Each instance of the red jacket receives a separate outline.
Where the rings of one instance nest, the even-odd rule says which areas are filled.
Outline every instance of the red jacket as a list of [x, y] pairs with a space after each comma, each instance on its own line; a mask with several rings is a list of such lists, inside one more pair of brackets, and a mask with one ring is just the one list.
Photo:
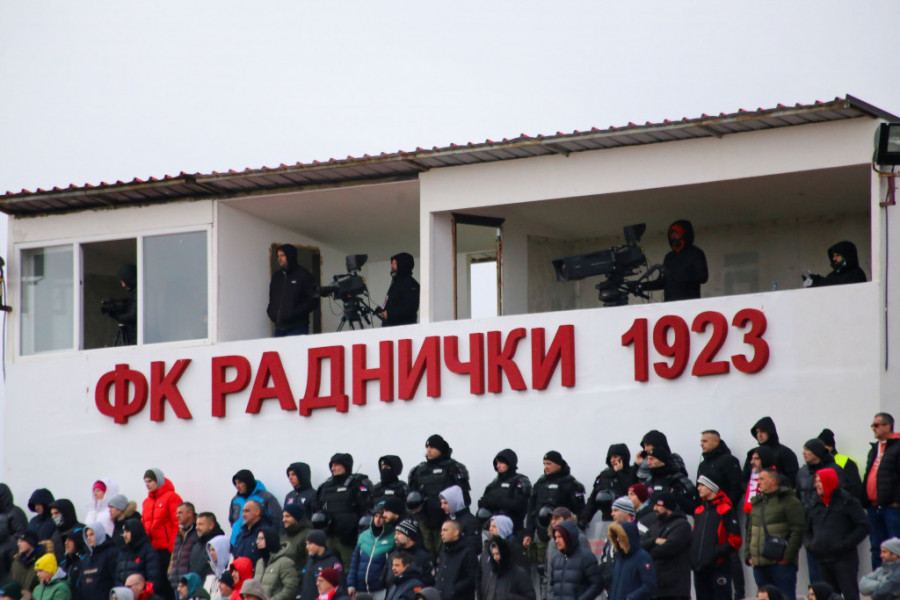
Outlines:
[[141, 518], [148, 535], [152, 548], [172, 552], [179, 527], [176, 512], [178, 505], [182, 503], [182, 499], [175, 491], [173, 484], [169, 479], [165, 479], [163, 483], [155, 490], [148, 493], [147, 498], [143, 501]]

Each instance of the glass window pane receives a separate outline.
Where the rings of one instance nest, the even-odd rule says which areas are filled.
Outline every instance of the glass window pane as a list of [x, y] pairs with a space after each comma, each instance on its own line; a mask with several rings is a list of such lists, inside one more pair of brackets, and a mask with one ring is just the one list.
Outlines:
[[137, 315], [136, 292], [131, 291], [136, 285], [137, 239], [128, 239], [81, 244], [82, 259], [83, 303], [82, 323], [83, 331], [83, 348], [87, 349], [136, 344]]
[[72, 349], [74, 345], [74, 297], [73, 246], [27, 249], [22, 251], [21, 274], [21, 353], [25, 355], [56, 350]]
[[208, 334], [207, 252], [206, 231], [144, 237], [143, 274], [143, 318], [144, 343], [153, 343], [206, 338]]

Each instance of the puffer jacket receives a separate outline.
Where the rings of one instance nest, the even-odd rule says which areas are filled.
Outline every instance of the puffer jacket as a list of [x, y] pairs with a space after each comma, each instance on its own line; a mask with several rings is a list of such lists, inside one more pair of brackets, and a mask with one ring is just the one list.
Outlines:
[[550, 580], [550, 589], [554, 600], [592, 600], [602, 592], [602, 577], [597, 559], [589, 549], [582, 547], [579, 543], [579, 528], [571, 521], [563, 521], [555, 531], [561, 529], [565, 531], [566, 549], [553, 559]]
[[694, 525], [689, 556], [693, 570], [698, 571], [721, 565], [734, 552], [740, 548], [742, 540], [737, 514], [724, 490], [720, 490], [711, 500], [704, 500], [694, 511]]
[[817, 496], [817, 500], [809, 510], [807, 516], [809, 541], [807, 545], [807, 552], [813, 555], [817, 562], [824, 563], [857, 556], [857, 546], [868, 536], [870, 527], [867, 515], [857, 499], [853, 497], [846, 491], [837, 487], [837, 477], [826, 470], [821, 470], [824, 497]]
[[117, 570], [118, 550], [111, 538], [107, 536], [102, 522], [98, 522], [88, 525], [95, 533], [95, 546], [92, 548], [86, 545], [86, 551], [81, 561], [79, 578], [76, 586], [79, 600], [107, 600], [111, 589], [115, 584], [115, 578]]
[[177, 494], [171, 481], [163, 476], [162, 472], [157, 469], [157, 482], [162, 481], [154, 491], [150, 492], [143, 502], [141, 519], [153, 549], [172, 551], [179, 528], [176, 512], [178, 505], [182, 503], [181, 497]]
[[648, 553], [640, 545], [640, 538], [637, 526], [634, 522], [618, 523], [614, 522], [609, 526], [608, 537], [616, 552], [615, 564], [612, 585], [608, 594], [609, 600], [649, 600], [657, 588], [657, 579], [655, 563]]
[[798, 561], [798, 555], [803, 539], [803, 533], [806, 526], [805, 512], [801, 502], [796, 496], [793, 489], [786, 487], [781, 487], [769, 494], [760, 493], [751, 500], [751, 511], [747, 519], [744, 540], [744, 560], [751, 560], [754, 567], [772, 566], [775, 562], [762, 556], [765, 535], [762, 525], [763, 509], [769, 535], [788, 539], [788, 542], [783, 559], [795, 565]]
[[[893, 437], [887, 440], [884, 452], [876, 474], [876, 488], [877, 500], [874, 504], [881, 506], [887, 506], [900, 502], [900, 433], [895, 433]], [[863, 479], [864, 487], [878, 453], [878, 442], [872, 444], [868, 455], [865, 475]], [[866, 506], [872, 503], [866, 495]]]
[[376, 528], [373, 523], [359, 536], [357, 544], [354, 548], [347, 576], [347, 586], [363, 592], [375, 592], [385, 589], [383, 574], [390, 566], [387, 561], [390, 554], [394, 548], [394, 526], [386, 524], [380, 528]]
[[57, 572], [48, 583], [38, 585], [35, 589], [33, 595], [33, 600], [71, 600], [72, 594], [71, 590], [66, 580], [66, 573], [59, 568]]
[[244, 505], [248, 500], [253, 500], [259, 503], [263, 510], [262, 520], [267, 526], [271, 526], [280, 533], [283, 529], [282, 520], [282, 508], [278, 501], [266, 488], [263, 482], [255, 479], [250, 471], [243, 469], [240, 473], [248, 474], [251, 484], [251, 490], [246, 495], [236, 494], [232, 499], [229, 511], [229, 521], [232, 526], [232, 532], [231, 541], [232, 545], [236, 544], [238, 533], [244, 522], [242, 513]]
[[18, 535], [25, 532], [28, 527], [27, 517], [22, 509], [15, 505], [12, 492], [6, 484], [0, 482], [0, 572], [5, 573], [9, 571], [13, 557], [17, 551], [17, 539]]
[[161, 586], [163, 572], [159, 560], [159, 555], [149, 542], [142, 523], [135, 518], [125, 522], [125, 530], [131, 532], [131, 541], [125, 544], [119, 551], [116, 570], [116, 585], [123, 585], [128, 576], [134, 573], [139, 573], [144, 576], [147, 581], [153, 583], [155, 588]]
[[29, 521], [28, 526], [29, 529], [36, 532], [40, 541], [46, 540], [50, 540], [55, 528], [50, 511], [50, 506], [54, 501], [54, 497], [51, 491], [45, 488], [39, 488], [34, 491], [29, 499], [28, 506], [29, 510], [33, 512], [37, 512], [37, 505], [43, 506], [43, 512], [38, 514]]

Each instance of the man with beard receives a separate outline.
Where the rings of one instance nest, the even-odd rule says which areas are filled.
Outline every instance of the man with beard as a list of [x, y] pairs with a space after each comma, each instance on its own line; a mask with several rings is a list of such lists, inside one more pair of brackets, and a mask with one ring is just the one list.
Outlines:
[[277, 261], [280, 268], [271, 275], [267, 313], [274, 326], [274, 336], [279, 337], [295, 335], [305, 335], [309, 333], [309, 315], [319, 306], [319, 299], [315, 292], [315, 283], [310, 272], [297, 263], [297, 248], [290, 244], [277, 247]]
[[827, 254], [832, 270], [827, 276], [823, 277], [817, 274], [812, 274], [808, 277], [803, 275], [804, 287], [817, 287], [867, 282], [866, 273], [860, 268], [856, 245], [849, 241], [841, 241], [828, 248]]
[[392, 281], [384, 302], [384, 308], [378, 315], [383, 321], [382, 327], [416, 324], [419, 305], [420, 285], [413, 277], [414, 260], [411, 254], [404, 252], [391, 256], [391, 273]]
[[648, 551], [655, 562], [658, 578], [658, 586], [652, 598], [689, 599], [691, 590], [691, 570], [688, 551], [691, 544], [691, 527], [674, 494], [666, 491], [653, 495], [654, 510], [658, 517], [657, 522], [652, 525], [641, 541], [643, 548]]

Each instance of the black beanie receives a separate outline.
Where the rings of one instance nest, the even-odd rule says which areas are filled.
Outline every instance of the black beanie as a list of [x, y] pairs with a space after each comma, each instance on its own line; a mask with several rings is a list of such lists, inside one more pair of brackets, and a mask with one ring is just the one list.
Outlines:
[[552, 450], [546, 453], [543, 457], [543, 460], [549, 461], [558, 465], [564, 468], [568, 466], [566, 462], [558, 451]]
[[438, 434], [434, 434], [428, 438], [426, 442], [426, 446], [430, 447], [439, 451], [443, 454], [447, 454], [450, 449], [449, 444], [445, 441], [443, 437]]
[[383, 504], [383, 508], [388, 511], [400, 515], [404, 513], [406, 508], [405, 500], [401, 496], [392, 495], [385, 497]]
[[825, 445], [832, 448], [836, 448], [836, 444], [834, 434], [832, 430], [826, 428], [817, 436], [818, 439], [823, 441]]
[[671, 462], [671, 453], [667, 446], [661, 445], [659, 446], [655, 446], [651, 452], [648, 452], [648, 455], [654, 457], [663, 463], [667, 464]]
[[338, 464], [343, 466], [348, 474], [352, 473], [353, 465], [353, 458], [351, 454], [347, 453], [335, 453], [331, 458], [329, 462], [329, 467], [333, 464]]
[[818, 438], [814, 438], [807, 441], [804, 445], [804, 447], [820, 459], [824, 458], [829, 454], [824, 442]]

